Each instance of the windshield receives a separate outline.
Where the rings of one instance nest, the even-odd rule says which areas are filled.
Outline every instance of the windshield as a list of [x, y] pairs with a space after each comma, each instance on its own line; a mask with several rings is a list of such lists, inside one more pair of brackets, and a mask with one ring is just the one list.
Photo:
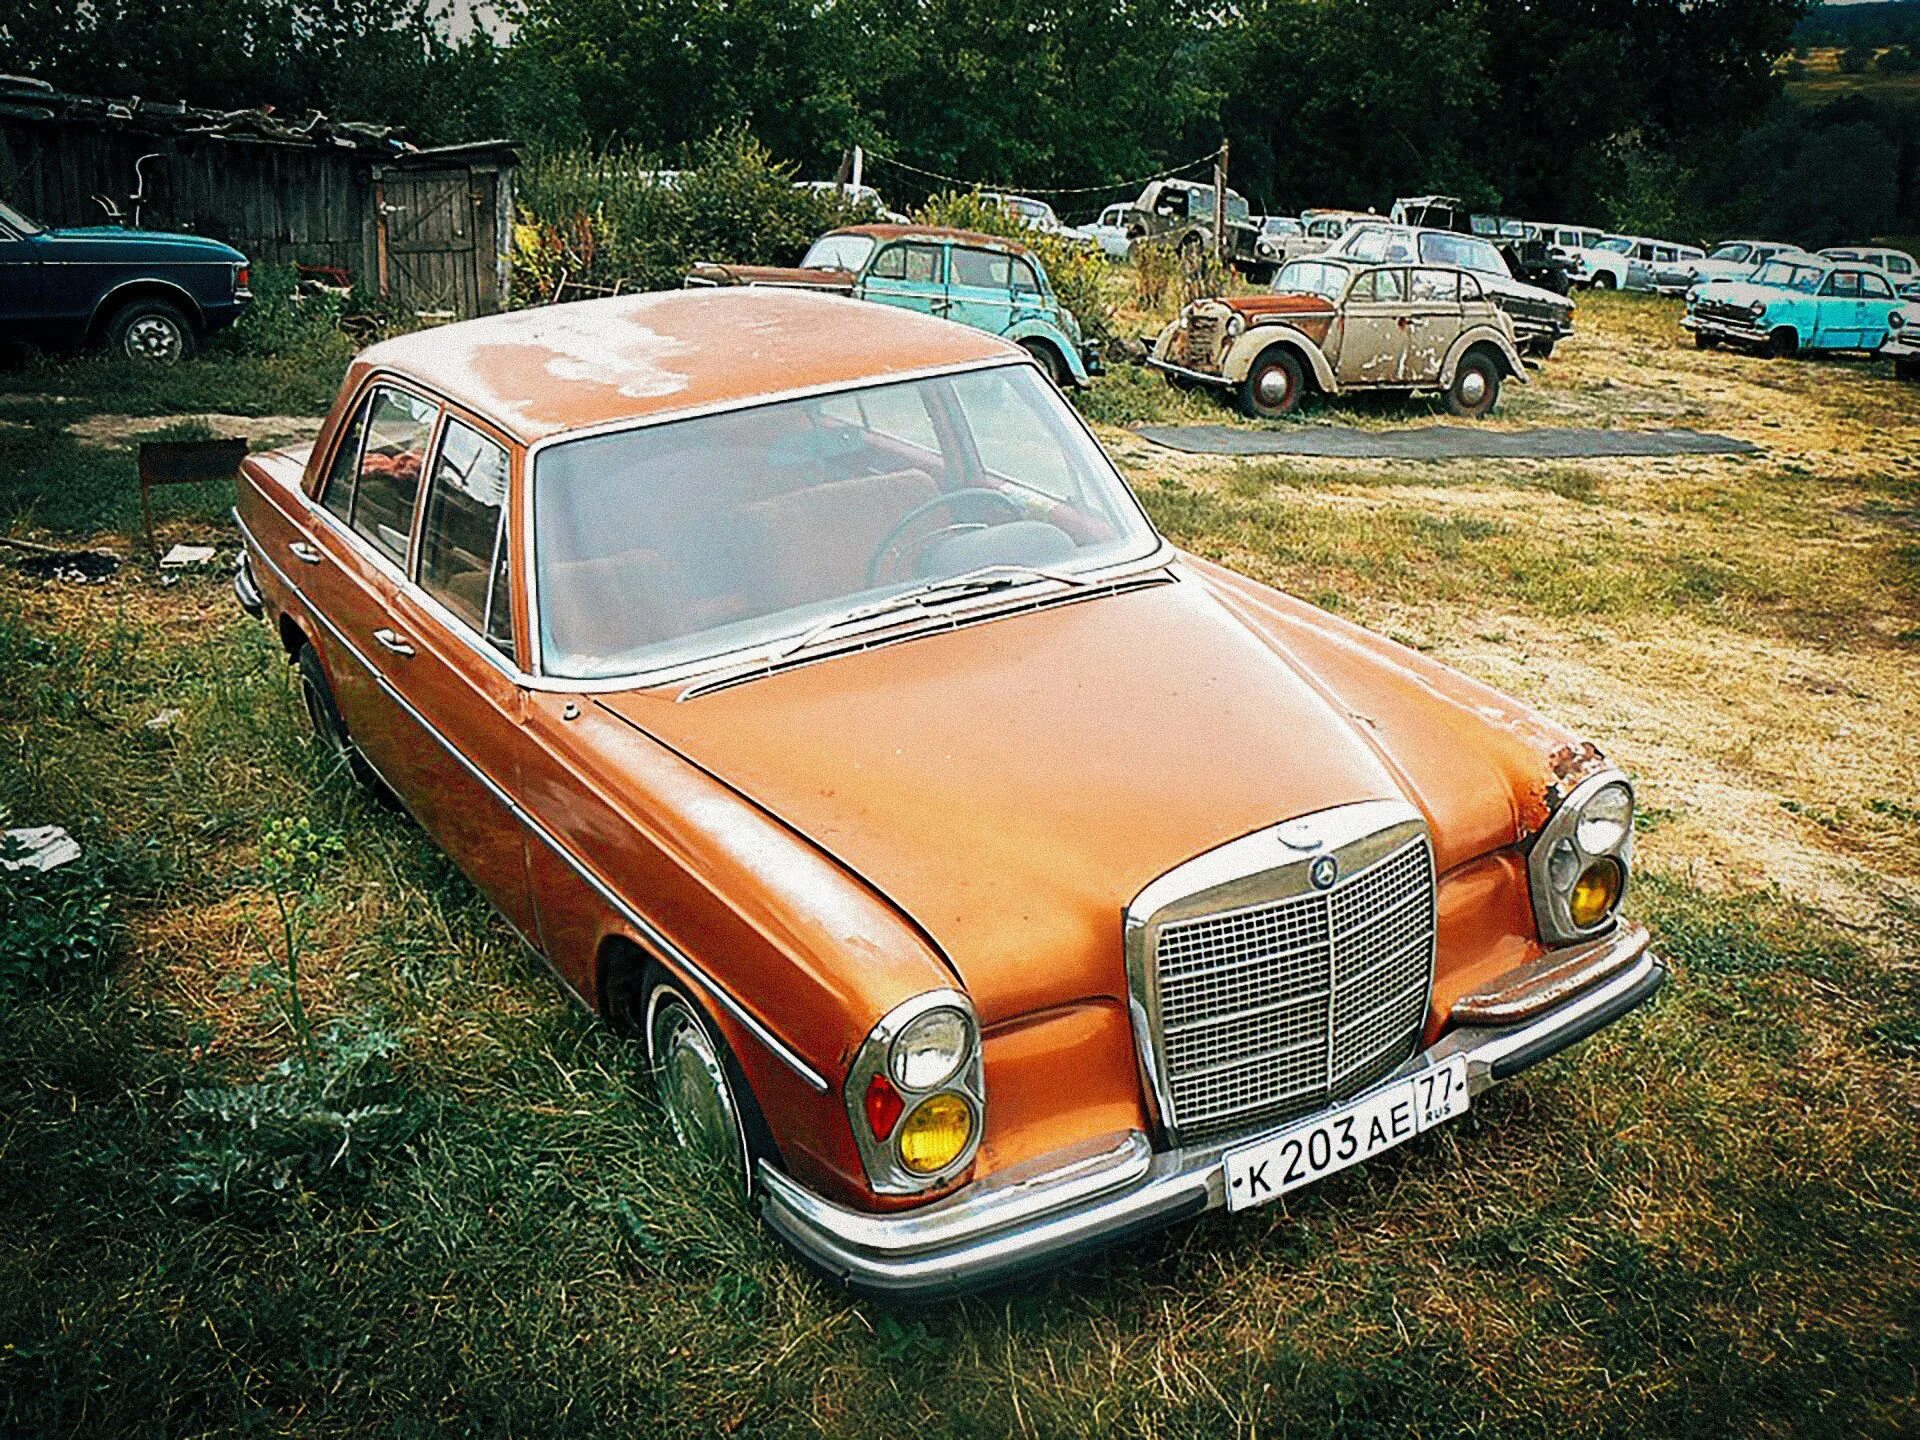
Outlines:
[[22, 236], [31, 236], [41, 233], [41, 227], [4, 202], [0, 202], [0, 221]]
[[1771, 261], [1760, 267], [1753, 278], [1753, 283], [1790, 289], [1801, 293], [1812, 294], [1817, 289], [1824, 272], [1816, 268], [1784, 261]]
[[1629, 253], [1633, 244], [1631, 240], [1624, 237], [1609, 237], [1600, 241], [1594, 248], [1600, 250], [1621, 254]]
[[857, 273], [872, 253], [876, 243], [870, 236], [846, 234], [829, 234], [816, 240], [800, 263], [803, 269], [836, 269]]
[[581, 680], [653, 672], [792, 642], [851, 608], [872, 606], [921, 585], [994, 567], [1080, 572], [1148, 555], [1159, 541], [1121, 479], [1055, 388], [1033, 366], [1021, 364], [831, 394], [556, 443], [538, 453], [533, 480], [535, 590], [541, 651], [547, 673]]
[[1277, 293], [1295, 293], [1316, 295], [1329, 300], [1338, 300], [1345, 290], [1350, 274], [1348, 267], [1317, 260], [1293, 261], [1283, 267], [1272, 283], [1272, 290]]
[[1360, 226], [1348, 231], [1336, 246], [1332, 247], [1334, 253], [1373, 263], [1396, 261], [1410, 261], [1416, 258], [1411, 235], [1406, 232], [1390, 230], [1379, 226]]
[[1725, 244], [1715, 248], [1706, 258], [1719, 261], [1737, 262], [1749, 258], [1749, 246], [1737, 244]]
[[1262, 229], [1265, 234], [1298, 234], [1302, 228], [1299, 221], [1283, 216], [1268, 216], [1262, 221]]

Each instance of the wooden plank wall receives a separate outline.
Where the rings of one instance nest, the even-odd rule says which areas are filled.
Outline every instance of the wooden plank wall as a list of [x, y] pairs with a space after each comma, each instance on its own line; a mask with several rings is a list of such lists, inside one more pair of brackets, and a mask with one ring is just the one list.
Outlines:
[[[324, 264], [347, 270], [372, 293], [378, 290], [378, 255], [372, 174], [377, 158], [338, 147], [305, 146], [245, 139], [138, 133], [123, 126], [35, 121], [0, 116], [0, 198], [49, 227], [109, 223], [91, 194], [107, 193], [126, 210], [139, 155], [158, 152], [163, 158], [150, 162], [141, 226], [207, 235], [236, 245], [257, 265]], [[478, 271], [478, 284], [447, 286], [454, 267], [434, 266], [430, 293], [416, 294], [397, 268], [389, 274], [394, 302], [424, 309], [454, 302], [464, 315], [498, 309], [497, 241], [490, 223], [467, 226], [463, 242], [474, 248], [459, 270]], [[473, 175], [474, 188], [487, 196], [480, 207], [491, 211], [499, 175], [490, 171]]]

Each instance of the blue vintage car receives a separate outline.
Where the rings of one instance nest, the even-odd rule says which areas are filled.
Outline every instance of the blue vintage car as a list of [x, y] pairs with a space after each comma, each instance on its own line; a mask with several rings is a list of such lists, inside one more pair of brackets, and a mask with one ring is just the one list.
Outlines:
[[949, 228], [918, 225], [873, 224], [848, 227], [818, 237], [798, 267], [705, 263], [694, 266], [684, 280], [688, 287], [727, 285], [774, 286], [828, 290], [949, 319], [1012, 340], [1028, 350], [1057, 385], [1085, 387], [1100, 368], [1098, 343], [1084, 337], [1073, 314], [1056, 297], [1038, 256], [1015, 240]]
[[200, 338], [234, 321], [250, 300], [247, 256], [223, 243], [194, 235], [103, 227], [47, 229], [0, 202], [0, 340], [64, 349], [105, 342], [112, 354], [167, 364], [191, 357]]
[[1697, 346], [1706, 349], [1725, 344], [1754, 349], [1779, 358], [1806, 351], [1877, 351], [1887, 338], [1890, 317], [1902, 304], [1884, 273], [1867, 265], [1838, 263], [1803, 255], [1777, 257], [1763, 264], [1749, 280], [1717, 283], [1691, 293], [1682, 326], [1693, 332]]

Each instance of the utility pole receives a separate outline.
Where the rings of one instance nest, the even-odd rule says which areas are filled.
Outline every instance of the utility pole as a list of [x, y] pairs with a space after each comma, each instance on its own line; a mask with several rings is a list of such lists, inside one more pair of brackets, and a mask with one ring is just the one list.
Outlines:
[[856, 143], [852, 149], [852, 165], [851, 176], [852, 194], [857, 196], [862, 185], [864, 156], [862, 147]]
[[1229, 150], [1229, 143], [1224, 137], [1215, 160], [1214, 173], [1214, 209], [1213, 222], [1217, 260], [1224, 266], [1229, 260], [1229, 248], [1226, 222]]

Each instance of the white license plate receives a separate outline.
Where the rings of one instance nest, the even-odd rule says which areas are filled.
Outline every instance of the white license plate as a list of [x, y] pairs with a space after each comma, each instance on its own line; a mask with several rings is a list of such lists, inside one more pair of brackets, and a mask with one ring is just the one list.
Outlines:
[[1391, 1149], [1426, 1130], [1468, 1111], [1469, 1099], [1466, 1059], [1457, 1056], [1374, 1092], [1352, 1104], [1224, 1155], [1227, 1207], [1235, 1212], [1264, 1203]]

